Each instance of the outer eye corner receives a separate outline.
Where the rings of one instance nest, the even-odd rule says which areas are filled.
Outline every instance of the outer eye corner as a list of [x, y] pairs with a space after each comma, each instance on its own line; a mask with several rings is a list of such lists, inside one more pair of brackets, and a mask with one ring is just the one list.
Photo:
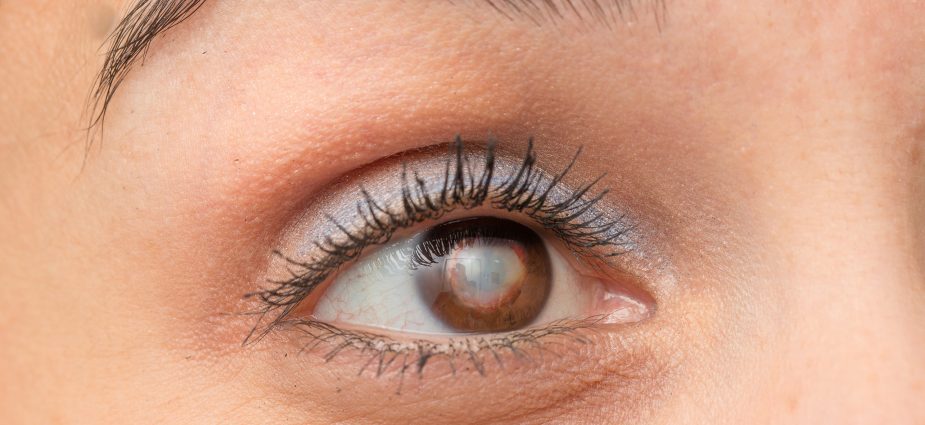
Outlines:
[[485, 333], [496, 334], [557, 321], [597, 315], [605, 308], [613, 309], [612, 317], [621, 321], [634, 321], [647, 311], [645, 305], [628, 294], [612, 294], [590, 284], [585, 277], [577, 273], [560, 252], [532, 229], [513, 220], [489, 216], [478, 216], [443, 222], [404, 240], [379, 248], [361, 258], [334, 278], [320, 297], [311, 314], [314, 319], [349, 326], [403, 333], [446, 336]]
[[[599, 316], [604, 308], [622, 311], [621, 321], [632, 321], [643, 316], [645, 303], [633, 304], [632, 294], [616, 298], [575, 269], [565, 253], [587, 258], [618, 245], [611, 242], [625, 232], [622, 220], [608, 220], [621, 215], [599, 204], [605, 192], [594, 196], [585, 195], [597, 181], [576, 187], [566, 186], [563, 179], [571, 165], [557, 175], [546, 174], [535, 163], [534, 153], [529, 147], [522, 163], [494, 157], [492, 149], [467, 155], [459, 142], [451, 149], [456, 161], [433, 155], [433, 151], [414, 152], [400, 158], [403, 170], [415, 170], [394, 175], [385, 164], [371, 168], [381, 173], [374, 180], [364, 176], [363, 182], [375, 181], [377, 190], [362, 189], [359, 203], [332, 194], [322, 197], [325, 220], [311, 215], [299, 221], [306, 234], [286, 233], [295, 237], [291, 242], [302, 256], [313, 258], [311, 263], [295, 263], [292, 284], [277, 291], [297, 298], [297, 309], [286, 309], [283, 314], [292, 319], [321, 322], [365, 332], [388, 332], [400, 339], [451, 339], [457, 336], [499, 335], [539, 328], [555, 322]], [[429, 223], [430, 227], [409, 237], [408, 233]], [[305, 239], [316, 239], [316, 244], [305, 246]]]

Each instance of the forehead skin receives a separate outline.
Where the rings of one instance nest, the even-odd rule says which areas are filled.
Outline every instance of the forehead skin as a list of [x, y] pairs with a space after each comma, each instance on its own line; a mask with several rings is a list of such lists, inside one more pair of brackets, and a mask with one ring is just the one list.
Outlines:
[[[462, 135], [469, 138], [538, 139], [541, 154], [555, 159], [585, 145], [587, 175], [605, 173], [616, 198], [644, 216], [681, 276], [666, 292], [663, 317], [677, 320], [676, 373], [648, 402], [616, 393], [605, 383], [531, 418], [571, 415], [652, 423], [913, 423], [925, 421], [925, 315], [922, 144], [925, 140], [925, 5], [909, 2], [671, 1], [664, 23], [645, 12], [609, 27], [569, 17], [539, 26], [527, 19], [509, 20], [483, 4], [424, 2], [214, 1], [154, 43], [143, 65], [132, 70], [110, 107], [104, 136], [85, 157], [86, 96], [101, 62], [98, 49], [123, 3], [97, 1], [0, 2], [0, 423], [158, 423], [302, 423], [356, 420], [344, 409], [362, 407], [369, 420], [405, 420], [440, 406], [353, 402], [309, 391], [325, 372], [274, 368], [273, 353], [239, 347], [249, 322], [234, 316], [274, 240], [305, 202], [333, 179], [385, 156]], [[276, 382], [294, 382], [299, 388], [280, 390]]]

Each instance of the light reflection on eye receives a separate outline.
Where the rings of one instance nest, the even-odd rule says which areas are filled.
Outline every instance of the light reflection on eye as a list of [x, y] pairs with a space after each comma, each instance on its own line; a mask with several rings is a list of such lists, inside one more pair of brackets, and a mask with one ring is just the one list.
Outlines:
[[580, 317], [593, 313], [598, 299], [603, 298], [601, 288], [581, 276], [555, 249], [550, 247], [536, 232], [514, 221], [490, 217], [478, 217], [440, 224], [423, 233], [380, 249], [366, 256], [337, 276], [314, 307], [313, 318], [326, 322], [425, 334], [485, 333], [502, 332], [564, 319]]
[[[655, 305], [633, 276], [620, 275], [626, 263], [614, 259], [634, 249], [633, 226], [620, 211], [602, 200], [609, 190], [595, 188], [601, 177], [579, 184], [565, 183], [581, 150], [554, 175], [539, 168], [531, 140], [521, 160], [496, 154], [493, 142], [467, 150], [458, 137], [447, 155], [441, 155], [438, 147], [409, 153], [368, 167], [366, 174], [346, 180], [359, 190], [343, 184], [334, 186], [313, 209], [324, 214], [306, 214], [289, 232], [275, 258], [268, 287], [247, 295], [263, 302], [260, 318], [244, 342], [260, 339], [276, 326], [289, 325], [319, 330], [307, 333], [320, 342], [340, 340], [335, 351], [348, 347], [372, 351], [417, 350], [421, 356], [454, 352], [445, 339], [420, 337], [424, 335], [496, 335], [498, 344], [510, 344], [504, 337], [534, 341], [537, 335], [556, 335], [575, 327], [555, 325], [563, 320], [599, 324], [636, 322], [647, 318]], [[403, 342], [373, 330], [386, 330], [419, 335], [407, 345]], [[404, 232], [424, 228], [415, 236], [400, 239]]]

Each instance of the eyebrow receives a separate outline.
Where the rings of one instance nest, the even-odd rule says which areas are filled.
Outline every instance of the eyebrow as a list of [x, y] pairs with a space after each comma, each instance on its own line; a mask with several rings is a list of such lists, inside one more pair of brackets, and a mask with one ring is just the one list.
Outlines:
[[[111, 47], [106, 51], [104, 62], [91, 89], [88, 105], [90, 120], [88, 127], [88, 140], [92, 142], [94, 130], [102, 131], [107, 111], [116, 92], [134, 65], [143, 60], [152, 42], [160, 35], [185, 21], [200, 9], [207, 0], [137, 0], [118, 23], [105, 42]], [[580, 21], [604, 25], [610, 29], [619, 21], [638, 20], [638, 12], [643, 10], [654, 13], [656, 25], [661, 29], [667, 15], [666, 0], [480, 0], [466, 3], [486, 5], [508, 20], [526, 19], [538, 26], [563, 20], [569, 17], [576, 18]], [[460, 0], [447, 0], [452, 4], [460, 4]]]
[[[481, 0], [486, 4], [509, 20], [520, 18], [528, 19], [537, 25], [552, 23], [572, 17], [584, 22], [589, 22], [593, 24], [602, 24], [609, 28], [621, 21], [638, 20], [640, 11], [652, 12], [659, 28], [667, 15], [667, 5], [665, 0]], [[450, 0], [451, 4], [456, 1]]]
[[110, 47], [105, 54], [104, 62], [92, 87], [88, 105], [90, 120], [88, 128], [89, 141], [92, 141], [93, 129], [102, 130], [108, 108], [115, 93], [131, 69], [139, 60], [143, 60], [152, 42], [160, 35], [191, 17], [207, 0], [140, 0], [131, 6], [106, 40]]

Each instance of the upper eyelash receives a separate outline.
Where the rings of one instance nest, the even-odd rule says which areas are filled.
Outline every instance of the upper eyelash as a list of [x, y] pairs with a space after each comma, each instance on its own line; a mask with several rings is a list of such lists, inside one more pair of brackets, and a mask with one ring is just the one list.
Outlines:
[[510, 234], [504, 233], [507, 229], [503, 229], [497, 234], [487, 234], [479, 227], [460, 229], [439, 239], [424, 240], [407, 249], [394, 251], [392, 257], [385, 260], [405, 269], [417, 269], [421, 267], [428, 267], [438, 263], [440, 259], [446, 256], [464, 241], [471, 241], [479, 246], [505, 245], [498, 238], [504, 239], [505, 234], [510, 238]]
[[[470, 209], [489, 204], [494, 208], [523, 213], [553, 233], [572, 249], [587, 255], [602, 257], [619, 255], [627, 251], [623, 236], [632, 229], [623, 222], [623, 216], [610, 220], [594, 208], [610, 190], [604, 189], [591, 196], [587, 196], [604, 176], [599, 177], [574, 189], [566, 199], [554, 200], [549, 195], [563, 184], [563, 180], [573, 167], [581, 153], [581, 147], [562, 171], [551, 177], [537, 168], [532, 137], [528, 141], [527, 150], [519, 167], [499, 185], [491, 186], [496, 168], [493, 140], [488, 143], [481, 172], [474, 171], [465, 151], [462, 139], [458, 135], [453, 144], [453, 159], [447, 159], [442, 188], [433, 196], [427, 189], [427, 182], [412, 170], [410, 180], [407, 164], [402, 165], [401, 211], [396, 212], [380, 205], [367, 190], [361, 187], [362, 201], [357, 202], [356, 211], [363, 223], [360, 229], [352, 231], [331, 217], [327, 217], [339, 231], [339, 240], [330, 234], [314, 244], [324, 255], [303, 262], [287, 257], [277, 250], [273, 253], [286, 261], [291, 278], [269, 282], [274, 286], [245, 295], [258, 298], [264, 305], [256, 314], [261, 317], [244, 340], [245, 344], [265, 335], [288, 316], [292, 309], [342, 265], [356, 258], [368, 247], [388, 242], [396, 231], [427, 220], [436, 220], [456, 208]], [[277, 311], [276, 316], [261, 330], [262, 317]]]
[[383, 273], [388, 274], [402, 271], [415, 270], [437, 264], [461, 243], [465, 241], [473, 241], [481, 246], [490, 246], [496, 244], [504, 244], [499, 241], [505, 239], [503, 234], [487, 234], [480, 227], [472, 227], [458, 230], [439, 239], [429, 239], [402, 246], [394, 245], [397, 249], [390, 250], [388, 254], [374, 259], [371, 263], [364, 266], [365, 270], [370, 273]]

